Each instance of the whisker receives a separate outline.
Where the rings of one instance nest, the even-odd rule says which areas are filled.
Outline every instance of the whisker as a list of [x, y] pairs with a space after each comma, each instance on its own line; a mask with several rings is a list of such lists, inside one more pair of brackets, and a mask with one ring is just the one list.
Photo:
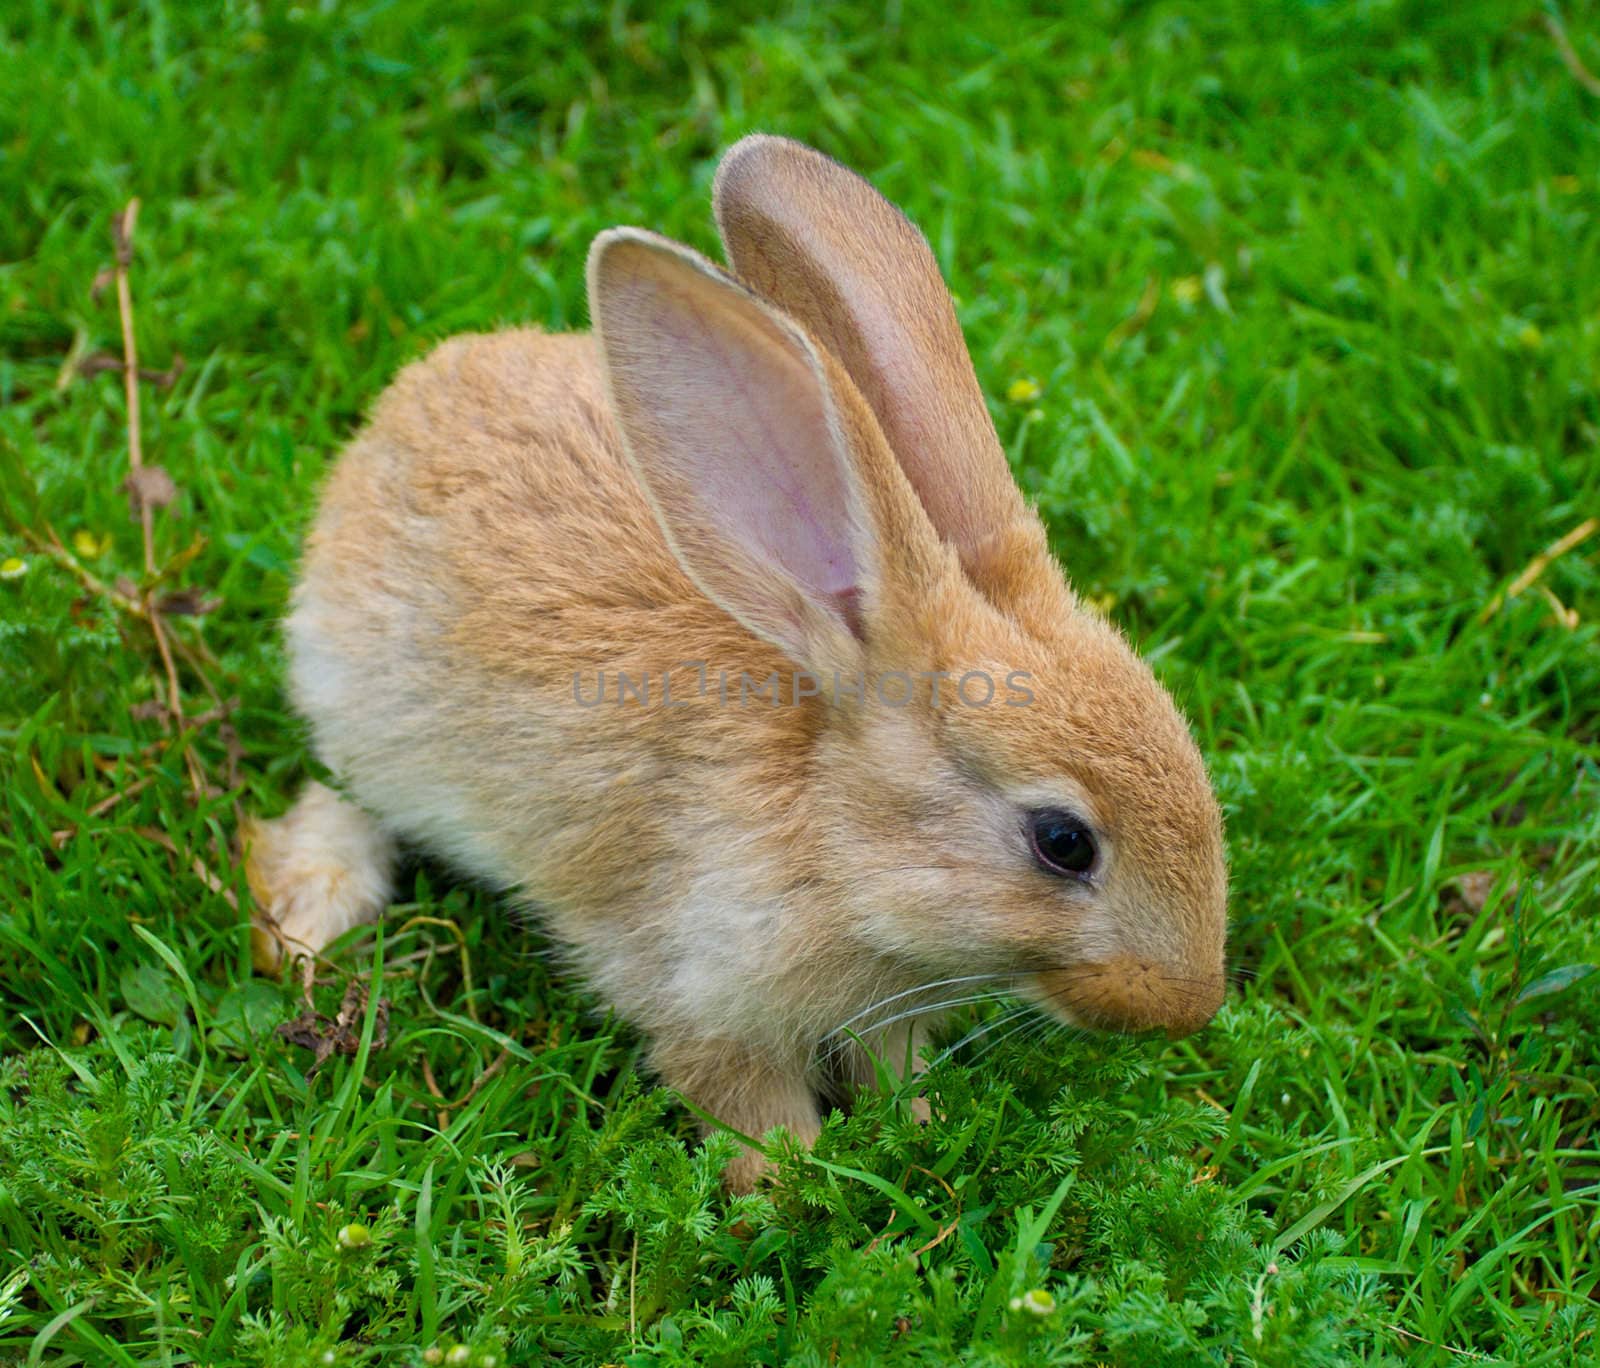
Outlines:
[[1085, 994], [1079, 984], [1068, 984], [1059, 989], [1053, 990], [1045, 995], [1048, 1000], [1054, 1002], [1063, 1002], [1069, 1005], [1077, 1005], [1083, 1001]]
[[862, 1009], [829, 1032], [829, 1036], [841, 1033], [858, 1021], [876, 1011], [906, 998], [961, 984], [1016, 978], [1015, 974], [986, 973], [960, 976], [923, 984], [882, 998]]
[[1003, 999], [1003, 989], [997, 989], [918, 1005], [899, 1012], [884, 1020], [865, 1024], [857, 1031], [847, 1026], [839, 1028], [823, 1039], [832, 1042], [819, 1058], [830, 1060], [859, 1038], [884, 1032], [903, 1021], [955, 1009], [960, 1007]]
[[969, 1043], [997, 1027], [1031, 1015], [1033, 1010], [1028, 1004], [1019, 1004], [981, 1023], [966, 1035], [942, 1051], [932, 1063], [936, 1065], [944, 1062]]
[[1051, 1022], [1038, 1013], [1025, 1013], [1021, 1022], [999, 1036], [987, 1040], [979, 1050], [975, 1052], [969, 1064], [974, 1064], [1006, 1042], [1019, 1034], [1026, 1035], [1031, 1032], [1043, 1033]]
[[1093, 1033], [1085, 1027], [1053, 1018], [1044, 1018], [1045, 1031], [1041, 1034], [1046, 1036], [1055, 1035], [1063, 1035], [1073, 1040], [1084, 1041], [1093, 1039]]
[[[1065, 1033], [1072, 1039], [1089, 1039], [1095, 1032], [1075, 1023], [1063, 1020], [1040, 1008], [1054, 1003], [1080, 1013], [1089, 1009], [1098, 981], [1106, 979], [1109, 972], [1085, 966], [1084, 971], [1059, 987], [1020, 1003], [1007, 995], [1026, 974], [1022, 972], [962, 975], [898, 991], [862, 1008], [824, 1037], [826, 1059], [856, 1036], [887, 1031], [905, 1021], [980, 1004], [1009, 1003], [979, 1022], [930, 1060], [930, 1067], [941, 1065], [977, 1040], [983, 1042], [967, 1062], [972, 1065], [1017, 1037], [1046, 1039]], [[1171, 996], [1184, 1004], [1214, 992], [1214, 980], [1175, 974], [1157, 974], [1156, 979]], [[914, 1003], [884, 1015], [885, 1009], [944, 989], [984, 983], [980, 990]], [[1231, 969], [1229, 977], [1250, 971]]]
[[[1003, 996], [1003, 991], [997, 988], [992, 990], [910, 1007], [880, 1021], [874, 1021], [865, 1025], [852, 1034], [861, 1035], [886, 1031], [901, 1021], [969, 1005], [996, 1000]], [[840, 1031], [849, 1031], [848, 1026]]]

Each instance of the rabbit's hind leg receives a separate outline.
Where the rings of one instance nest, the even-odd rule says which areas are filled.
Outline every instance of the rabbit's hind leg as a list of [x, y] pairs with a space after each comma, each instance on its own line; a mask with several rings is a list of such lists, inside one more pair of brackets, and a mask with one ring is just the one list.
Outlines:
[[364, 811], [323, 784], [309, 781], [294, 806], [279, 819], [248, 822], [243, 833], [247, 877], [256, 908], [252, 918], [252, 960], [259, 971], [275, 972], [285, 959], [314, 955], [347, 930], [363, 922], [376, 920], [388, 900], [395, 863], [395, 843]]

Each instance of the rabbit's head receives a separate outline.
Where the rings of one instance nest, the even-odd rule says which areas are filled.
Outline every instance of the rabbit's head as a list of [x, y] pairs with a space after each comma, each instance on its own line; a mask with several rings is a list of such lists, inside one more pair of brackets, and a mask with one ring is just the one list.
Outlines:
[[803, 756], [806, 824], [785, 826], [791, 875], [832, 889], [830, 918], [815, 933], [905, 965], [912, 977], [1011, 976], [1041, 1004], [1074, 1023], [1122, 1029], [1193, 1030], [1209, 1020], [1223, 998], [1227, 879], [1220, 814], [1197, 749], [1173, 702], [1115, 628], [1071, 593], [1007, 467], [935, 261], [919, 233], [862, 179], [812, 150], [778, 138], [750, 137], [729, 151], [716, 178], [715, 211], [737, 280], [686, 248], [637, 229], [614, 229], [597, 238], [589, 260], [590, 303], [613, 407], [631, 461], [678, 559], [707, 597], [795, 664], [779, 691], [815, 718]]

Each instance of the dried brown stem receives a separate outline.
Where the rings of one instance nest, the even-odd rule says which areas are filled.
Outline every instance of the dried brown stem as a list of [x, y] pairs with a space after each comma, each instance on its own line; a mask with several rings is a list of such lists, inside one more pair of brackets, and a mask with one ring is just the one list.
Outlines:
[[470, 956], [465, 937], [458, 924], [450, 919], [421, 915], [410, 917], [394, 934], [395, 938], [418, 926], [437, 926], [449, 930], [455, 939], [460, 953], [467, 1011], [473, 1022], [480, 1022], [474, 998]]
[[503, 1048], [497, 1057], [481, 1072], [476, 1076], [465, 1094], [457, 1101], [444, 1104], [443, 1110], [447, 1112], [457, 1109], [467, 1104], [487, 1082], [501, 1071], [510, 1057], [510, 1049]]
[[1160, 280], [1153, 275], [1147, 278], [1140, 298], [1133, 312], [1108, 333], [1104, 348], [1108, 352], [1113, 352], [1143, 329], [1155, 311], [1160, 299]]
[[[428, 1057], [424, 1055], [421, 1064], [425, 1085], [432, 1097], [443, 1104], [444, 1096], [436, 1081]], [[442, 1108], [436, 1112], [437, 1128], [441, 1133], [448, 1129], [449, 1121], [448, 1109]]]
[[[140, 205], [139, 199], [133, 198], [113, 223], [115, 250], [115, 281], [122, 335], [124, 384], [128, 421], [128, 442], [130, 469], [135, 475], [143, 468], [142, 438], [138, 387], [139, 379], [132, 296], [129, 273], [132, 257], [132, 242]], [[153, 511], [148, 502], [140, 498], [139, 506], [146, 576], [153, 576], [155, 568], [153, 544]]]
[[[237, 912], [238, 906], [236, 895], [199, 857], [194, 857], [191, 866], [192, 871], [209, 890], [226, 901]], [[170, 836], [154, 827], [139, 827], [134, 829], [137, 835], [158, 845], [181, 860], [182, 854]]]
[[[137, 794], [149, 786], [155, 776], [147, 775], [108, 795], [87, 809], [86, 816], [96, 818], [103, 815], [118, 803]], [[75, 836], [79, 828], [75, 824], [52, 832], [51, 841], [53, 848], [59, 851]]]
[[1477, 621], [1481, 626], [1498, 612], [1506, 601], [1516, 597], [1536, 582], [1554, 561], [1565, 555], [1600, 530], [1600, 518], [1590, 517], [1573, 528], [1532, 559], [1502, 593], [1497, 593], [1478, 615]]
[[1554, 42], [1561, 60], [1575, 80], [1591, 95], [1600, 97], [1600, 80], [1585, 65], [1573, 46], [1560, 19], [1555, 14], [1547, 12], [1543, 17], [1544, 26]]
[[[233, 698], [206, 712], [186, 716], [184, 720], [186, 728], [196, 730], [226, 719], [237, 705], [237, 700]], [[137, 753], [141, 758], [154, 757], [162, 752], [171, 744], [172, 738], [166, 737], [143, 746]], [[157, 699], [156, 704], [157, 708], [165, 708]]]
[[1427, 1345], [1457, 1356], [1480, 1361], [1486, 1361], [1488, 1356], [1425, 1338], [1398, 1325], [1392, 1324], [1387, 1327], [1399, 1337], [1410, 1342]]
[[[151, 584], [157, 579], [153, 534], [153, 504], [139, 478], [144, 468], [139, 392], [140, 377], [130, 276], [133, 238], [140, 206], [138, 198], [131, 199], [112, 225], [115, 248], [114, 274], [122, 334], [124, 386], [128, 419], [128, 448], [130, 476], [139, 513], [146, 584], [139, 593], [144, 617], [152, 631], [162, 663], [169, 726], [180, 735], [184, 729], [182, 696], [173, 654], [161, 613], [151, 597]], [[196, 799], [204, 798], [207, 790], [204, 775], [190, 745], [184, 744], [182, 749], [190, 785]]]

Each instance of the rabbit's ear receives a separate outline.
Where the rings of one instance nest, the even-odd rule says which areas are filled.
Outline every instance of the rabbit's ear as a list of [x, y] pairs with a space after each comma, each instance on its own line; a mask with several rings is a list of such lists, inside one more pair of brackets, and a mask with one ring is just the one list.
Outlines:
[[[880, 543], [826, 364], [803, 331], [694, 251], [640, 229], [612, 229], [597, 236], [588, 260], [589, 303], [613, 406], [631, 463], [653, 504], [677, 558], [707, 597], [804, 668], [820, 672], [859, 668], [866, 607], [880, 578]], [[881, 462], [893, 476], [893, 462], [884, 451]]]
[[1013, 480], [983, 399], [950, 299], [932, 254], [918, 230], [864, 179], [815, 150], [787, 139], [752, 134], [727, 151], [716, 174], [713, 209], [733, 270], [758, 293], [792, 317], [838, 358], [871, 408], [936, 531], [954, 548], [977, 587], [998, 599], [1027, 594], [1037, 581], [1044, 536]]

